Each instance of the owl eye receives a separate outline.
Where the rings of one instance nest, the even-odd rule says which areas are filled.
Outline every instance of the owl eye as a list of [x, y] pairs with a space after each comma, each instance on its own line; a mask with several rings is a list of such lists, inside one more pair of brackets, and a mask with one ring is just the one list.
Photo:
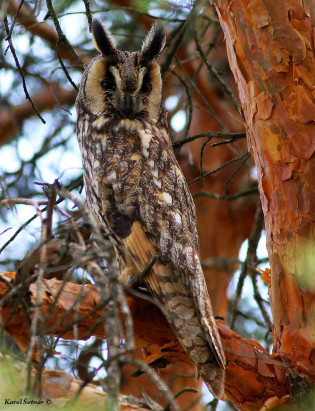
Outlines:
[[141, 92], [144, 94], [148, 94], [152, 90], [152, 86], [150, 82], [149, 76], [150, 75], [146, 74], [143, 80], [142, 86], [141, 88]]
[[113, 75], [109, 72], [108, 72], [105, 79], [101, 83], [102, 88], [105, 90], [115, 90], [116, 88], [115, 80]]

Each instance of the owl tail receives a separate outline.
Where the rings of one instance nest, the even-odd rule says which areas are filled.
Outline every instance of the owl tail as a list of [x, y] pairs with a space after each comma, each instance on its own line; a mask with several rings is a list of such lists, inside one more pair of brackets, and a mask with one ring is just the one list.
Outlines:
[[[216, 398], [222, 398], [224, 391], [225, 359], [215, 321], [213, 317], [210, 300], [204, 283], [198, 298], [194, 295], [196, 291], [188, 290], [169, 268], [157, 260], [149, 273], [145, 276], [144, 280], [154, 298], [159, 304], [177, 337], [186, 352], [190, 357], [195, 365], [199, 374], [203, 379], [209, 389]], [[123, 241], [140, 273], [144, 270], [147, 265], [157, 253], [141, 226], [139, 222], [134, 222], [130, 234]], [[205, 279], [202, 273], [202, 282]]]
[[[181, 344], [196, 366], [198, 373], [203, 379], [209, 389], [216, 398], [222, 398], [224, 391], [224, 377], [225, 373], [224, 368], [225, 364], [221, 360], [222, 357], [220, 340], [214, 337], [217, 332], [216, 326], [211, 326], [207, 320], [201, 320], [200, 316], [193, 299], [182, 284], [173, 280], [167, 267], [157, 262], [153, 268], [153, 272], [146, 276], [145, 281], [153, 296], [159, 303], [172, 328]], [[215, 345], [213, 341], [215, 338]], [[218, 354], [217, 349], [220, 350]]]

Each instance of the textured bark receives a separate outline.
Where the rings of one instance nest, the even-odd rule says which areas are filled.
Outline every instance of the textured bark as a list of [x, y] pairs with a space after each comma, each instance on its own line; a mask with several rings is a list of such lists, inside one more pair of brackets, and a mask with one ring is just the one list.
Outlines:
[[[231, 399], [235, 405], [240, 407], [244, 410], [259, 410], [270, 397], [284, 398], [289, 392], [289, 384], [285, 367], [266, 352], [256, 341], [243, 338], [217, 321], [227, 360], [227, 368], [225, 388], [225, 397]], [[158, 308], [150, 302], [132, 296], [126, 292], [126, 299], [133, 317], [134, 325], [136, 352], [140, 351], [144, 362], [154, 365], [181, 364], [191, 364], [190, 360], [183, 350], [168, 323]], [[91, 334], [101, 338], [106, 338], [104, 331], [104, 323], [99, 321], [102, 317], [102, 310], [98, 310], [87, 316], [99, 303], [98, 295], [95, 287], [89, 285], [84, 287], [73, 283], [66, 283], [59, 297], [54, 309], [43, 330], [44, 334], [59, 336], [70, 339], [76, 338], [87, 339]], [[27, 347], [29, 324], [21, 308], [9, 319], [5, 329], [19, 344], [24, 351]], [[45, 318], [63, 282], [55, 279], [44, 281], [41, 293], [41, 315]], [[8, 319], [14, 301], [8, 301], [1, 311], [1, 315], [4, 322]], [[30, 303], [36, 303], [37, 284], [32, 282], [29, 293]], [[0, 280], [0, 298], [5, 297], [10, 289], [8, 285]], [[14, 273], [3, 273], [1, 277], [10, 282], [14, 279]], [[76, 335], [74, 338], [73, 319], [84, 317], [77, 324]], [[181, 387], [186, 386], [191, 387], [190, 381], [183, 380]], [[187, 406], [187, 402], [183, 402], [182, 407]], [[173, 387], [175, 393], [177, 387]], [[194, 398], [190, 396], [190, 401]]]
[[244, 0], [228, 1], [214, 1], [225, 36], [230, 65], [237, 83], [248, 132], [248, 142], [257, 167], [260, 195], [264, 213], [271, 270], [271, 280], [270, 297], [274, 323], [274, 355], [289, 366], [293, 372], [311, 382], [315, 380], [315, 353], [314, 336], [315, 322], [314, 253], [314, 216], [315, 192], [314, 188], [315, 110], [315, 68], [314, 45], [315, 1], [290, 0], [285, 2], [269, 0], [257, 0], [249, 2]]

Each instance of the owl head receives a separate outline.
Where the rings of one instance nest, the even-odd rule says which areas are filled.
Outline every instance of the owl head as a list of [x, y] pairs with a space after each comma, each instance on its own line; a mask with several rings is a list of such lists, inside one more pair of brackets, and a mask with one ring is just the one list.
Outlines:
[[104, 115], [111, 118], [120, 119], [142, 119], [157, 122], [162, 111], [162, 83], [159, 64], [154, 60], [162, 51], [165, 45], [165, 33], [162, 27], [154, 25], [148, 33], [143, 43], [141, 51], [135, 52], [127, 52], [118, 50], [112, 37], [105, 25], [99, 19], [94, 19], [92, 25], [93, 38], [96, 48], [100, 51], [101, 55], [93, 59], [84, 73], [77, 101], [84, 112], [94, 115]]

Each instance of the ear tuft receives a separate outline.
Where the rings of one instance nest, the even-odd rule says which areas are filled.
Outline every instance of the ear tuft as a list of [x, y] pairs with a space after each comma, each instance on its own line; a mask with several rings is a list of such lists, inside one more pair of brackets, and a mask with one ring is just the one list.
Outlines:
[[92, 26], [92, 31], [94, 43], [96, 48], [100, 51], [103, 56], [110, 56], [115, 55], [117, 51], [115, 42], [110, 33], [106, 27], [102, 22], [101, 20], [97, 19], [93, 19]]
[[146, 63], [152, 60], [161, 53], [165, 46], [166, 40], [166, 36], [164, 28], [160, 25], [156, 24], [151, 27], [151, 28], [144, 40], [141, 51], [142, 57], [142, 62]]

